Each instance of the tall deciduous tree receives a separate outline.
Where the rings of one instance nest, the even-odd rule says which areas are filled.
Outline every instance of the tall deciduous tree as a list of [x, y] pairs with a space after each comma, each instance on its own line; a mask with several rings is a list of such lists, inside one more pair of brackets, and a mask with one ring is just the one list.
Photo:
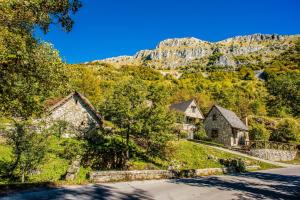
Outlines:
[[0, 115], [4, 115], [17, 117], [28, 118], [34, 114], [39, 113], [42, 107], [41, 103], [44, 99], [54, 93], [59, 93], [59, 88], [65, 85], [66, 78], [64, 75], [63, 64], [57, 51], [47, 44], [38, 42], [33, 36], [33, 31], [35, 27], [39, 27], [46, 33], [49, 29], [50, 24], [54, 23], [59, 24], [67, 31], [71, 30], [73, 23], [71, 17], [71, 13], [77, 12], [81, 5], [80, 0], [26, 0], [22, 1], [14, 0], [5, 0], [0, 2]]
[[130, 136], [136, 135], [141, 133], [142, 128], [143, 124], [143, 120], [142, 116], [147, 107], [146, 100], [147, 91], [145, 86], [140, 79], [133, 79], [124, 83], [117, 87], [113, 93], [108, 97], [104, 103], [103, 111], [106, 117], [110, 120], [118, 127], [119, 131], [125, 138], [127, 147], [127, 153], [126, 151], [127, 160], [129, 157], [129, 142]]

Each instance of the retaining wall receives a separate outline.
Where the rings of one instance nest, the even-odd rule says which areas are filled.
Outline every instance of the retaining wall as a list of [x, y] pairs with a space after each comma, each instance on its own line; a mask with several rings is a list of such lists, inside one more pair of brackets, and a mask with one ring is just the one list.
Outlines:
[[[145, 170], [123, 171], [95, 171], [90, 173], [90, 180], [93, 182], [99, 182], [99, 183], [119, 181], [145, 180], [156, 179], [167, 179], [174, 178], [191, 177], [204, 176], [222, 173], [230, 173], [235, 171], [231, 168], [207, 168], [207, 169], [185, 170], [169, 171], [171, 170]], [[248, 170], [252, 170], [259, 169], [259, 166], [248, 166], [247, 168]]]
[[297, 151], [282, 150], [270, 149], [251, 149], [249, 153], [250, 155], [264, 159], [272, 161], [287, 161], [294, 160], [297, 154]]

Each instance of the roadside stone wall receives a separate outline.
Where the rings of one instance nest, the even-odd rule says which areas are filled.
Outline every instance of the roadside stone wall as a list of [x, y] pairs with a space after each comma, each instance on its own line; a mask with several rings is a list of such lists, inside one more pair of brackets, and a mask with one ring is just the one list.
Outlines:
[[297, 154], [297, 151], [280, 150], [272, 149], [251, 149], [249, 152], [250, 155], [260, 158], [272, 161], [287, 161], [294, 160]]
[[[226, 173], [230, 173], [235, 171], [231, 168], [209, 168], [205, 169], [185, 170], [145, 170], [123, 171], [95, 171], [90, 173], [90, 180], [93, 182], [103, 183], [107, 182], [122, 181], [143, 180], [158, 179], [169, 179], [174, 178], [191, 177], [206, 176], [215, 174]], [[258, 166], [250, 166], [246, 169], [253, 170], [257, 169], [260, 167]]]

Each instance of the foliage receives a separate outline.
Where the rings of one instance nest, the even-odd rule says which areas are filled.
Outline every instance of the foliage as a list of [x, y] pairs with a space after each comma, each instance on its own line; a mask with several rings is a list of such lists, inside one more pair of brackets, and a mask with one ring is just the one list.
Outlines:
[[7, 138], [7, 143], [12, 147], [13, 157], [13, 162], [10, 169], [10, 175], [21, 176], [23, 183], [31, 171], [36, 169], [39, 164], [43, 161], [46, 152], [47, 142], [47, 135], [43, 132], [38, 132], [31, 130], [34, 128], [29, 126], [28, 122], [15, 122], [14, 127], [6, 133], [5, 137]]
[[196, 130], [194, 134], [194, 139], [203, 140], [207, 139], [207, 135], [202, 122], [198, 122], [200, 123], [196, 124], [197, 129]]
[[207, 59], [209, 60], [207, 65], [210, 66], [210, 65], [214, 65], [217, 60], [219, 60], [219, 58], [224, 54], [221, 53], [217, 50], [213, 52], [213, 54]]
[[251, 140], [263, 140], [268, 141], [270, 137], [270, 131], [266, 129], [264, 125], [263, 124], [255, 123], [253, 122], [250, 127], [249, 133], [250, 139]]
[[80, 1], [76, 0], [56, 1], [42, 1], [32, 0], [28, 1], [6, 0], [0, 2], [0, 96], [0, 110], [1, 114], [10, 117], [12, 116], [27, 119], [34, 114], [39, 114], [42, 109], [42, 104], [46, 97], [54, 96], [63, 93], [66, 85], [66, 80], [64, 70], [64, 66], [57, 51], [50, 45], [46, 43], [39, 43], [33, 36], [34, 28], [39, 27], [46, 32], [48, 31], [50, 24], [54, 23], [59, 24], [67, 31], [71, 30], [73, 23], [70, 12], [75, 13], [81, 5]]
[[61, 155], [61, 157], [68, 160], [72, 160], [76, 158], [76, 156], [83, 156], [85, 152], [85, 141], [77, 138], [67, 138], [63, 139], [60, 140], [63, 140], [60, 144], [63, 149], [63, 151]]
[[244, 160], [243, 162], [243, 160], [239, 158], [240, 159], [221, 159], [219, 160], [221, 164], [227, 167], [232, 168], [237, 172], [245, 172], [246, 170], [246, 164]]
[[118, 127], [117, 131], [125, 137], [127, 146], [131, 137], [138, 139], [141, 144], [146, 147], [148, 153], [153, 154], [157, 154], [162, 153], [165, 143], [173, 136], [170, 134], [173, 123], [175, 119], [168, 109], [165, 99], [166, 96], [164, 92], [165, 88], [161, 85], [151, 85], [147, 87], [141, 79], [130, 79], [129, 81], [119, 85], [109, 97], [105, 101], [102, 108], [104, 116], [111, 121]]
[[21, 31], [31, 32], [35, 26], [39, 26], [46, 33], [49, 29], [50, 24], [60, 24], [66, 31], [70, 31], [72, 27], [73, 23], [70, 12], [76, 13], [81, 6], [81, 1], [77, 0], [67, 0], [59, 1], [51, 0], [43, 1], [33, 0], [25, 1], [8, 0], [1, 1], [0, 8], [0, 22], [5, 26], [14, 31], [20, 30]]
[[127, 150], [129, 150], [131, 157], [134, 157], [137, 151], [136, 143], [129, 141], [127, 146], [124, 142], [123, 138], [117, 135], [106, 135], [100, 132], [94, 132], [92, 136], [87, 139], [87, 144], [85, 153], [83, 156], [83, 161], [84, 166], [89, 167], [95, 170], [112, 169], [122, 169], [126, 168], [126, 163], [127, 159], [126, 154]]
[[268, 106], [271, 114], [277, 116], [281, 116], [285, 114], [292, 114], [295, 116], [300, 116], [300, 79], [299, 81], [300, 72], [289, 72], [282, 74], [274, 75], [268, 79], [267, 83], [267, 87], [269, 91], [270, 94]]
[[278, 124], [276, 128], [271, 134], [270, 140], [272, 141], [283, 142], [299, 142], [300, 140], [300, 129], [299, 124], [297, 121], [289, 119], [285, 119]]
[[[130, 81], [123, 83], [120, 87], [116, 88], [112, 95], [108, 97], [104, 103], [103, 110], [104, 116], [109, 119], [118, 126], [118, 130], [120, 134], [124, 136], [126, 140], [126, 144], [128, 147], [129, 143], [130, 135], [136, 135], [141, 134], [142, 129], [143, 125], [143, 121], [142, 116], [147, 108], [146, 101], [146, 89], [144, 85], [138, 80], [130, 80]], [[129, 148], [127, 151], [127, 158], [129, 158]]]

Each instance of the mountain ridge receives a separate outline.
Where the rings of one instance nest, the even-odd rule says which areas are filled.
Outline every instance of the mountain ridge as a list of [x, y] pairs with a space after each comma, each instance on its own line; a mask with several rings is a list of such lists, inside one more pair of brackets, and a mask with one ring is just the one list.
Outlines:
[[207, 66], [235, 67], [251, 63], [252, 64], [264, 63], [274, 56], [278, 55], [293, 45], [293, 41], [300, 36], [299, 34], [293, 35], [265, 34], [256, 33], [251, 35], [237, 36], [214, 42], [205, 41], [194, 37], [176, 38], [172, 38], [163, 40], [157, 44], [156, 48], [141, 50], [130, 56], [120, 56], [87, 62], [86, 64], [95, 63], [107, 63], [119, 65], [128, 65], [128, 64], [149, 66], [154, 68], [171, 69], [175, 69], [179, 67], [192, 65]]

